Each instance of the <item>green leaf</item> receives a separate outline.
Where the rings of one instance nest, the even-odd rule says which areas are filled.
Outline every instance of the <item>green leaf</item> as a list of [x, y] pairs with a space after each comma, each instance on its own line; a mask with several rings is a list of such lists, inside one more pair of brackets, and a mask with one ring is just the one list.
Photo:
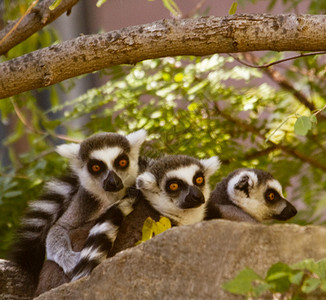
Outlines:
[[162, 1], [164, 5], [171, 13], [172, 14], [175, 16], [179, 16], [181, 15], [181, 11], [176, 3], [172, 0], [162, 0]]
[[60, 4], [62, 0], [55, 0], [49, 7], [50, 10], [53, 10], [57, 8]]
[[96, 5], [98, 8], [102, 6], [107, 0], [98, 0], [96, 4]]
[[249, 268], [245, 268], [245, 269], [239, 272], [237, 276], [233, 279], [227, 282], [222, 284], [222, 288], [227, 291], [235, 294], [242, 295], [247, 295], [252, 292], [253, 292], [253, 284], [252, 286], [253, 281], [263, 281], [263, 279], [253, 270]]
[[236, 13], [238, 4], [237, 2], [233, 2], [230, 8], [228, 13], [230, 14], [228, 15], [232, 15]]
[[294, 125], [294, 130], [297, 135], [300, 135], [305, 136], [312, 127], [312, 123], [309, 117], [305, 116], [300, 116], [296, 121]]
[[269, 282], [272, 286], [272, 291], [279, 292], [284, 292], [288, 290], [291, 284], [289, 278], [293, 272], [293, 270], [286, 264], [279, 262], [270, 267], [267, 273], [266, 279], [265, 279], [268, 284]]
[[299, 271], [299, 272], [292, 274], [291, 274], [289, 278], [291, 283], [298, 285], [300, 285], [301, 282], [304, 275], [304, 272], [303, 271]]
[[302, 292], [307, 293], [307, 294], [312, 292], [316, 290], [319, 287], [320, 283], [321, 283], [319, 278], [307, 278], [303, 283], [302, 287], [301, 288]]

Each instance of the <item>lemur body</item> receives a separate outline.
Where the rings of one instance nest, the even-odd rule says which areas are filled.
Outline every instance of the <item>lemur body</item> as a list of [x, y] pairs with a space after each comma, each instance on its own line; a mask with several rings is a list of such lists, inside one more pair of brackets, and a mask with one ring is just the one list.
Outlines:
[[284, 198], [281, 185], [271, 174], [265, 171], [257, 169], [242, 168], [236, 170], [231, 173], [219, 183], [217, 184], [210, 197], [208, 202], [206, 219], [222, 218], [239, 221], [259, 222], [273, 219], [282, 220], [286, 220], [294, 216], [297, 212], [294, 206]]
[[[206, 207], [206, 200], [208, 199], [210, 192], [208, 181], [210, 176], [217, 170], [220, 164], [217, 157], [213, 157], [209, 159], [198, 160], [192, 157], [180, 155], [171, 155], [149, 162], [146, 171], [138, 176], [136, 184], [142, 194], [154, 209], [160, 214], [170, 218], [174, 225], [183, 225], [196, 223], [204, 219]], [[118, 230], [112, 227], [113, 214], [117, 214], [115, 205], [109, 209], [106, 217], [100, 220], [94, 227], [94, 234], [89, 236], [87, 240], [84, 248], [81, 252], [79, 262], [72, 272], [73, 281], [89, 274], [93, 269], [97, 265], [106, 258], [111, 248], [106, 248], [102, 238], [102, 234], [117, 236]], [[137, 193], [132, 196], [138, 197]]]
[[[30, 203], [27, 213], [18, 232], [17, 239], [13, 246], [11, 254], [12, 260], [20, 265], [31, 274], [36, 282], [44, 260], [46, 248], [47, 259], [55, 261], [65, 271], [68, 275], [79, 261], [80, 253], [72, 251], [69, 235], [69, 231], [91, 221], [95, 221], [107, 213], [108, 208], [115, 204], [118, 208], [122, 215], [127, 215], [132, 209], [135, 198], [127, 198], [123, 200], [128, 188], [134, 185], [139, 168], [138, 163], [139, 150], [146, 137], [146, 133], [143, 129], [126, 136], [114, 133], [103, 133], [92, 136], [79, 144], [68, 144], [59, 146], [56, 152], [69, 159], [73, 175], [64, 180], [57, 179], [47, 184], [47, 192], [41, 199]], [[115, 237], [109, 235], [108, 240]], [[91, 235], [96, 230], [91, 229]]]

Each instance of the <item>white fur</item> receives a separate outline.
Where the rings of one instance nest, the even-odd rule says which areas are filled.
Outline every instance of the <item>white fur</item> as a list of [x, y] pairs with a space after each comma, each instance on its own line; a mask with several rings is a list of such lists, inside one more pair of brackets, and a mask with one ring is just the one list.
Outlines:
[[214, 156], [207, 159], [201, 159], [200, 161], [203, 166], [204, 166], [205, 170], [205, 174], [208, 178], [209, 177], [215, 173], [220, 167], [221, 163], [218, 157], [216, 156]]
[[166, 180], [170, 178], [177, 178], [184, 181], [185, 182], [190, 185], [193, 185], [193, 178], [197, 171], [198, 172], [200, 169], [199, 165], [193, 164], [192, 165], [184, 167], [179, 168], [174, 170], [169, 171], [164, 175], [165, 180], [162, 180], [161, 186], [161, 190], [163, 190], [165, 183]]
[[135, 149], [139, 149], [141, 145], [142, 145], [145, 140], [147, 136], [147, 134], [146, 130], [142, 129], [137, 131], [136, 131], [126, 136], [131, 146], [131, 148]]
[[40, 200], [38, 201], [34, 201], [29, 204], [30, 209], [33, 211], [41, 211], [52, 215], [60, 206], [59, 204], [52, 201]]
[[56, 152], [60, 155], [66, 158], [71, 159], [78, 159], [78, 155], [80, 148], [80, 144], [72, 143], [68, 144], [63, 144], [56, 147]]
[[159, 191], [159, 189], [156, 184], [156, 179], [154, 175], [152, 173], [148, 172], [144, 172], [137, 177], [136, 182], [136, 187], [141, 190], [146, 190], [155, 191], [153, 190]]
[[109, 222], [103, 222], [105, 223], [97, 224], [90, 230], [89, 236], [93, 236], [95, 235], [104, 233], [111, 241], [114, 241], [117, 235], [118, 231], [118, 227], [114, 225]]
[[24, 219], [22, 220], [22, 224], [29, 226], [38, 227], [42, 227], [46, 225], [47, 224], [47, 220], [39, 218], [27, 218], [29, 219]]
[[49, 192], [50, 191], [54, 192], [63, 196], [65, 196], [69, 195], [72, 190], [72, 186], [69, 184], [56, 179], [51, 181], [46, 184], [46, 188]]

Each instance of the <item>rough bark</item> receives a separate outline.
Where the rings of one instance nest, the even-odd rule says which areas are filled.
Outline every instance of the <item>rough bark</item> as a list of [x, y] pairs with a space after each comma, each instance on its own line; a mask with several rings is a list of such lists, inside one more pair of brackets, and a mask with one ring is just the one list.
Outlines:
[[[17, 45], [26, 39], [33, 34], [52, 22], [65, 12], [70, 10], [79, 0], [62, 0], [60, 4], [56, 9], [52, 10], [49, 9], [50, 5], [55, 1], [53, 0], [44, 0], [39, 2], [31, 11], [30, 13], [26, 15], [20, 23], [19, 23], [19, 19], [11, 22], [4, 28], [0, 31], [0, 55], [4, 54], [16, 45]], [[16, 25], [18, 22], [19, 24], [11, 34], [7, 35]]]
[[84, 36], [36, 51], [0, 64], [0, 98], [4, 98], [30, 90], [51, 85], [76, 76], [92, 72], [115, 65], [126, 64], [134, 64], [142, 60], [161, 57], [181, 55], [190, 55], [201, 56], [216, 53], [226, 53], [264, 50], [285, 51], [321, 51], [326, 50], [326, 15], [296, 15], [292, 14], [274, 15], [262, 15], [236, 15], [224, 17], [204, 17], [196, 19], [162, 20], [149, 24], [129, 27], [107, 33]]

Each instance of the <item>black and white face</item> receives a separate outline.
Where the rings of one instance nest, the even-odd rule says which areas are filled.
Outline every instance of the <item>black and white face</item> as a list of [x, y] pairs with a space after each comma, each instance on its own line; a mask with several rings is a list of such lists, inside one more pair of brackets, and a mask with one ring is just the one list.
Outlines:
[[294, 216], [297, 212], [294, 206], [283, 197], [281, 184], [268, 173], [261, 170], [251, 169], [246, 170], [244, 169], [234, 174], [229, 180], [227, 187], [227, 192], [230, 199], [233, 203], [259, 221], [267, 220], [271, 219], [286, 220]]
[[177, 224], [191, 224], [202, 220], [206, 201], [209, 197], [210, 189], [208, 182], [210, 176], [216, 171], [219, 166], [219, 162], [216, 156], [206, 160], [197, 160], [193, 158], [182, 156], [168, 156], [159, 160], [151, 167], [149, 171], [143, 173], [138, 176], [136, 182], [137, 187], [141, 190], [145, 197], [158, 212], [170, 218]]
[[125, 137], [119, 134], [111, 133], [103, 133], [95, 135], [87, 139], [80, 144], [71, 144], [59, 146], [58, 149], [59, 154], [70, 159], [71, 166], [73, 170], [78, 176], [82, 186], [93, 194], [104, 200], [108, 197], [109, 193], [114, 199], [123, 197], [126, 189], [135, 184], [138, 171], [138, 163], [139, 149], [146, 137], [146, 133], [143, 129]]

